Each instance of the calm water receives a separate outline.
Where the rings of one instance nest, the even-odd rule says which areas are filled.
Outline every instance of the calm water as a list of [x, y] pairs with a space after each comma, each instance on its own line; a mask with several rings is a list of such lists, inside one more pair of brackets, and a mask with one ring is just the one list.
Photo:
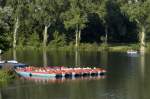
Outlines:
[[107, 72], [107, 77], [99, 78], [91, 78], [71, 79], [59, 80], [61, 79], [55, 80], [38, 80], [34, 81], [30, 79], [31, 80], [26, 80], [22, 79], [15, 81], [10, 84], [6, 86], [1, 87], [0, 94], [0, 99], [150, 99], [150, 93], [149, 95], [150, 89], [150, 54], [129, 56], [125, 53], [91, 52], [63, 52], [59, 51], [57, 52], [51, 51], [47, 52], [43, 51], [44, 52], [36, 51], [32, 51], [16, 52], [16, 55], [11, 52], [11, 51], [0, 57], [2, 58], [0, 59], [16, 59], [20, 62], [21, 62], [33, 65], [42, 66], [49, 65], [47, 66], [54, 65], [60, 65], [73, 67], [74, 66], [85, 66], [87, 65], [93, 67], [102, 67], [107, 69], [108, 73]]

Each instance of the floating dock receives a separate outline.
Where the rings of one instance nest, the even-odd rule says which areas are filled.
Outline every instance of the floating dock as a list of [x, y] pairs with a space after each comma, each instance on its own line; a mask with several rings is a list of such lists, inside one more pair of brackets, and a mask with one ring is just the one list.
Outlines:
[[35, 67], [26, 67], [24, 68], [18, 68], [14, 70], [18, 73], [16, 74], [18, 74], [23, 77], [40, 77], [55, 78], [63, 78], [61, 77], [68, 78], [82, 77], [95, 76], [100, 76], [105, 74], [106, 72], [106, 70], [101, 68], [88, 68], [90, 67], [82, 68], [76, 68], [60, 67], [47, 67], [43, 68]]

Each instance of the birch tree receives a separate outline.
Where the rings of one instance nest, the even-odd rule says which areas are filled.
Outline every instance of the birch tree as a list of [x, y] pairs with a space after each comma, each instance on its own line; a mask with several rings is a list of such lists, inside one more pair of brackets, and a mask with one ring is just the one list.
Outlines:
[[13, 13], [12, 16], [14, 20], [14, 21], [13, 25], [14, 23], [13, 31], [13, 47], [15, 50], [16, 46], [17, 40], [17, 35], [20, 24], [21, 19], [23, 11], [22, 13], [22, 10], [23, 8], [26, 1], [27, 0], [7, 0], [6, 3], [6, 5], [11, 7], [13, 9]]
[[146, 43], [145, 44], [146, 32], [149, 27], [150, 29], [150, 12], [149, 14], [150, 8], [150, 1], [148, 0], [144, 0], [146, 1], [138, 0], [140, 1], [134, 0], [136, 1], [131, 1], [130, 3], [128, 2], [124, 2], [121, 6], [121, 7], [123, 14], [127, 16], [128, 18], [129, 16], [130, 21], [135, 22], [136, 22], [138, 28], [139, 34], [140, 47], [140, 51], [143, 52], [145, 51]]
[[[61, 9], [59, 8], [61, 3], [59, 1], [61, 0], [43, 0], [45, 1], [41, 0], [37, 0], [31, 3], [33, 3], [32, 7], [33, 5], [34, 7], [33, 18], [37, 20], [39, 24], [40, 25], [44, 27], [43, 30], [43, 47], [46, 47], [47, 46], [48, 38], [48, 33], [51, 26], [56, 22], [58, 15], [58, 9]], [[63, 3], [63, 0], [62, 1]]]
[[99, 17], [102, 21], [103, 26], [104, 24], [105, 36], [105, 44], [107, 44], [108, 36], [108, 15], [107, 11], [108, 13], [107, 8], [107, 4], [108, 0], [100, 0], [96, 1], [95, 7], [96, 7], [95, 13], [98, 14]]
[[81, 39], [81, 30], [85, 28], [86, 26], [87, 21], [88, 23], [87, 17], [87, 13], [84, 11], [87, 11], [83, 8], [85, 8], [84, 5], [85, 7], [84, 3], [85, 4], [84, 2], [87, 0], [69, 0], [69, 6], [68, 10], [66, 10], [63, 14], [64, 20], [64, 24], [67, 29], [73, 29], [75, 32], [75, 39], [76, 45], [75, 43], [76, 48], [78, 47]]

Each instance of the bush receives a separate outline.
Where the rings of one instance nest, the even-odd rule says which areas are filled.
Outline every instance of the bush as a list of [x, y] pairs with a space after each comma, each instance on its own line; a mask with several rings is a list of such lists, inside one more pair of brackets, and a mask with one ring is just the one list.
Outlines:
[[4, 50], [8, 50], [11, 46], [11, 40], [12, 42], [11, 35], [8, 33], [4, 33], [0, 34], [0, 49]]
[[11, 79], [15, 77], [15, 75], [12, 71], [8, 70], [0, 70], [0, 83], [6, 83], [11, 80]]
[[79, 47], [79, 50], [84, 51], [97, 51], [98, 49], [98, 45], [96, 43], [90, 44], [88, 43], [84, 44], [86, 43], [81, 43]]
[[28, 41], [27, 42], [27, 46], [32, 47], [39, 47], [41, 45], [39, 37], [36, 33], [34, 33], [30, 35]]
[[102, 43], [99, 48], [99, 50], [101, 50], [108, 51], [109, 49], [109, 47], [107, 43]]
[[18, 45], [17, 47], [22, 48], [23, 48], [23, 47], [25, 44], [25, 39], [24, 35], [20, 35], [18, 39], [18, 43], [17, 41]]
[[66, 39], [65, 35], [60, 35], [60, 32], [59, 34], [56, 30], [53, 35], [53, 37], [54, 39], [50, 42], [48, 46], [49, 46], [49, 48], [57, 47], [55, 48], [59, 47], [62, 47], [66, 45]]
[[140, 46], [139, 44], [130, 44], [131, 48], [134, 50], [139, 50]]

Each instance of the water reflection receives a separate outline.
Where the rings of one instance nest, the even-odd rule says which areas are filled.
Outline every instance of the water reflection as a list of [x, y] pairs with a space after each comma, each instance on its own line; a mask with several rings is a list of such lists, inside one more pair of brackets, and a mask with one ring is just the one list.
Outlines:
[[79, 67], [80, 65], [81, 67], [80, 60], [80, 53], [77, 49], [75, 52], [75, 66]]
[[[107, 59], [108, 53], [106, 52], [102, 53], [98, 52], [88, 52], [72, 51], [67, 51], [69, 52], [61, 51], [48, 51], [44, 50], [40, 51], [36, 50], [26, 50], [22, 51], [9, 51], [9, 52], [4, 54], [2, 57], [3, 60], [17, 59], [17, 61], [32, 65], [41, 66], [47, 66], [45, 65], [52, 66], [50, 65], [55, 66], [59, 65], [68, 66], [88, 66], [103, 67], [107, 66]], [[15, 54], [12, 54], [13, 53]]]
[[2, 94], [0, 89], [0, 99], [2, 99]]
[[47, 50], [45, 49], [43, 49], [43, 66], [45, 66], [43, 67], [48, 66], [47, 61]]
[[[19, 61], [30, 64], [35, 64], [40, 66], [51, 65], [77, 66], [92, 66], [103, 67], [107, 69], [107, 77], [104, 79], [99, 79], [95, 78], [89, 79], [90, 78], [68, 79], [44, 80], [36, 79], [36, 81], [32, 80], [25, 80], [17, 81], [7, 87], [6, 87], [1, 90], [1, 94], [2, 98], [9, 99], [42, 99], [40, 98], [47, 99], [149, 99], [150, 97], [149, 90], [150, 92], [150, 76], [149, 78], [150, 72], [150, 64], [149, 57], [150, 59], [150, 54], [139, 55], [135, 57], [128, 56], [126, 53], [97, 52], [74, 52], [52, 51], [30, 51], [18, 52], [17, 50], [16, 54], [18, 61]], [[13, 57], [12, 55], [7, 53], [1, 57], [4, 59], [9, 59]]]
[[[3, 90], [2, 97], [6, 99], [42, 99], [40, 98], [47, 99], [99, 99], [99, 96], [100, 98], [102, 93], [103, 95], [105, 88], [105, 84], [103, 79], [101, 78], [94, 77], [90, 79], [88, 78], [79, 78], [75, 80], [73, 79], [57, 80], [57, 83], [56, 80], [52, 81], [45, 81], [41, 82], [41, 79], [39, 83], [38, 79], [36, 83], [31, 81], [28, 82], [28, 84], [25, 80], [24, 82], [26, 84], [22, 85], [18, 85], [15, 87], [11, 87], [4, 89]], [[97, 84], [98, 83], [100, 84]]]
[[103, 76], [99, 76], [87, 77], [83, 77], [69, 78], [61, 77], [63, 78], [54, 78], [56, 77], [52, 78], [45, 78], [41, 77], [43, 78], [37, 77], [22, 77], [21, 80], [24, 81], [28, 81], [26, 80], [31, 81], [32, 81], [36, 83], [42, 84], [53, 83], [63, 83], [76, 81], [87, 80], [98, 80], [106, 78], [106, 77], [104, 74]]
[[17, 60], [16, 49], [13, 49], [13, 60]]
[[105, 69], [108, 64], [108, 52], [107, 51], [103, 51], [105, 52], [100, 53], [101, 59], [102, 60], [100, 60], [102, 65], [105, 66]]
[[141, 73], [141, 77], [144, 78], [145, 66], [145, 55], [146, 54], [142, 53], [140, 58], [142, 59], [140, 59], [141, 63], [141, 67], [140, 65], [141, 69], [140, 67]]

